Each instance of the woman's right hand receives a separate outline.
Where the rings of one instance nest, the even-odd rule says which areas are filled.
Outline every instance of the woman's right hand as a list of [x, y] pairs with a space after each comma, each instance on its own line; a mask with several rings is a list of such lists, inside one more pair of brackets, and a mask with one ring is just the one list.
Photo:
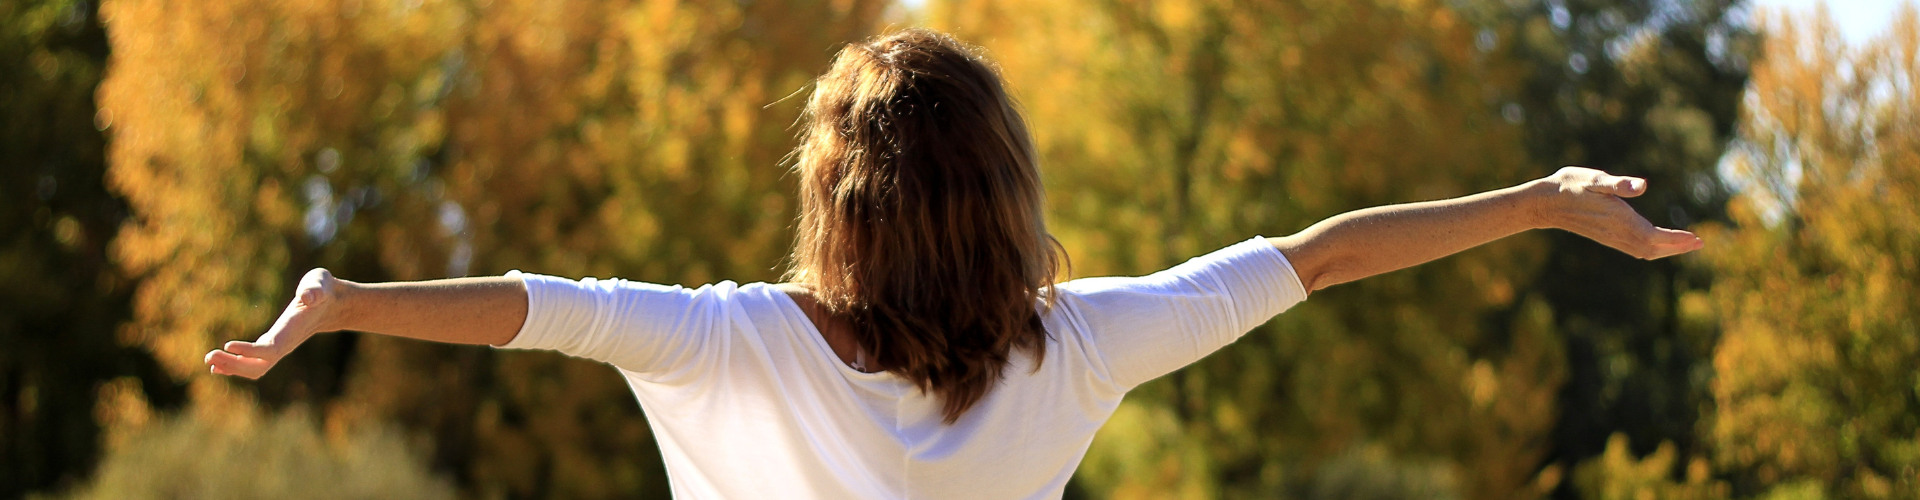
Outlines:
[[1575, 166], [1569, 166], [1540, 181], [1552, 187], [1553, 191], [1541, 209], [1545, 226], [1568, 230], [1641, 259], [1652, 260], [1685, 253], [1702, 248], [1705, 244], [1694, 234], [1687, 231], [1657, 227], [1635, 212], [1623, 199], [1640, 196], [1647, 188], [1646, 180], [1634, 177], [1616, 176], [1599, 170]]
[[279, 361], [315, 333], [338, 330], [340, 306], [349, 283], [335, 278], [327, 269], [315, 269], [308, 272], [299, 283], [291, 303], [267, 332], [253, 342], [235, 341], [227, 342], [224, 347], [207, 353], [205, 360], [212, 373], [258, 379], [273, 367]]

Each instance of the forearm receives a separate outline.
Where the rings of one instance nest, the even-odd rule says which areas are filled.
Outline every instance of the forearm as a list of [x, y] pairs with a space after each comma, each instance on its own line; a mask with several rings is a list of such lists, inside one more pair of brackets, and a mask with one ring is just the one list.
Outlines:
[[312, 269], [300, 280], [291, 303], [270, 328], [255, 341], [229, 341], [220, 349], [208, 352], [204, 359], [213, 373], [258, 379], [293, 350], [317, 333], [342, 330], [361, 331], [447, 343], [504, 345], [514, 339], [528, 313], [528, 295], [521, 280], [506, 277], [464, 278], [420, 282], [361, 284], [335, 278], [325, 269]]
[[1552, 187], [1538, 181], [1502, 189], [1451, 199], [1368, 208], [1334, 216], [1293, 235], [1270, 239], [1292, 262], [1303, 283], [1310, 291], [1424, 263], [1530, 229], [1546, 227], [1538, 205]]
[[448, 343], [502, 345], [512, 340], [524, 322], [528, 311], [528, 295], [520, 279], [506, 277], [476, 277], [427, 281], [361, 284], [342, 280], [341, 305], [327, 329], [359, 331]]
[[1591, 169], [1571, 165], [1546, 178], [1513, 187], [1454, 199], [1371, 208], [1338, 215], [1291, 236], [1269, 240], [1288, 257], [1303, 284], [1312, 290], [1416, 265], [1529, 229], [1550, 227], [1567, 230], [1642, 259], [1659, 259], [1700, 249], [1705, 243], [1691, 232], [1656, 227], [1640, 216], [1622, 199], [1642, 195], [1647, 187], [1644, 179], [1611, 175]]

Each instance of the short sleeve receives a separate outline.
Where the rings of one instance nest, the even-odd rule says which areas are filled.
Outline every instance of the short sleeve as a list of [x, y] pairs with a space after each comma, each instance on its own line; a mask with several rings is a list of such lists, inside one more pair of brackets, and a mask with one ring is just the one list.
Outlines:
[[505, 276], [521, 278], [528, 292], [528, 315], [516, 337], [501, 348], [552, 350], [574, 356], [605, 362], [634, 373], [663, 375], [686, 370], [704, 353], [713, 352], [724, 339], [727, 320], [726, 309], [737, 288], [731, 281], [693, 289], [618, 279], [569, 279], [512, 271]]
[[1307, 292], [1285, 256], [1263, 237], [1256, 237], [1147, 276], [1090, 278], [1064, 282], [1062, 300], [1070, 302], [1084, 330], [1098, 365], [1106, 368], [1107, 378], [1123, 391], [1186, 366], [1228, 344], [1306, 298]]

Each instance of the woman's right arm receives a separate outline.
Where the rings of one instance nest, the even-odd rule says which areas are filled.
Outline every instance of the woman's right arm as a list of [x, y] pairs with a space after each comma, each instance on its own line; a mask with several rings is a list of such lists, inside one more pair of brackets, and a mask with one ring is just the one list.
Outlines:
[[1062, 284], [1074, 292], [1062, 299], [1076, 301], [1074, 320], [1084, 325], [1103, 377], [1121, 392], [1199, 360], [1299, 302], [1314, 290], [1424, 263], [1525, 230], [1550, 227], [1572, 231], [1641, 258], [1656, 259], [1696, 250], [1704, 244], [1693, 233], [1654, 227], [1621, 199], [1645, 193], [1646, 180], [1570, 166], [1547, 178], [1504, 189], [1452, 199], [1369, 208], [1334, 216], [1294, 235], [1232, 245], [1152, 275], [1135, 278], [1089, 278]]
[[1568, 230], [1642, 259], [1664, 258], [1700, 249], [1705, 244], [1691, 232], [1656, 227], [1638, 214], [1622, 199], [1642, 195], [1647, 187], [1645, 179], [1612, 175], [1585, 167], [1567, 167], [1548, 177], [1517, 186], [1452, 199], [1375, 207], [1337, 215], [1293, 235], [1269, 240], [1287, 256], [1309, 291], [1421, 264], [1530, 229], [1553, 228]]
[[528, 293], [521, 279], [512, 277], [475, 277], [416, 282], [361, 284], [335, 278], [325, 269], [314, 269], [305, 275], [297, 288], [294, 299], [270, 329], [254, 342], [232, 341], [206, 355], [205, 360], [213, 373], [257, 379], [274, 366], [278, 361], [316, 333], [351, 330], [448, 343], [503, 345], [514, 339], [528, 315]]

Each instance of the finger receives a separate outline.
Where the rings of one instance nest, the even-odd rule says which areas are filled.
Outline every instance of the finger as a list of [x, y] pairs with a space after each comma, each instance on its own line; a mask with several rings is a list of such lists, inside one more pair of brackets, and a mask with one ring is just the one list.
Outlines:
[[1644, 193], [1646, 188], [1646, 180], [1637, 177], [1615, 176], [1602, 174], [1595, 177], [1588, 187], [1594, 191], [1613, 195], [1625, 198], [1636, 197]]
[[243, 358], [228, 352], [220, 350], [213, 350], [208, 353], [205, 358], [206, 363], [225, 372], [236, 373], [243, 366], [240, 362]]
[[250, 379], [257, 379], [264, 375], [272, 366], [263, 360], [236, 356], [229, 353], [220, 352], [214, 356], [210, 364], [215, 373], [227, 375], [244, 377]]
[[1656, 227], [1642, 222], [1641, 227], [1633, 231], [1618, 244], [1607, 244], [1640, 259], [1654, 260], [1693, 251], [1703, 247], [1703, 242], [1691, 232]]
[[240, 356], [251, 357], [266, 359], [277, 359], [279, 355], [278, 351], [273, 346], [241, 341], [230, 341], [223, 346], [223, 350]]
[[1658, 259], [1686, 253], [1704, 248], [1704, 241], [1694, 234], [1686, 231], [1661, 228], [1656, 228], [1656, 235], [1650, 240], [1653, 244], [1653, 252], [1649, 259]]
[[322, 268], [316, 268], [308, 272], [297, 286], [294, 304], [309, 307], [315, 307], [321, 304], [327, 297], [326, 291], [328, 282], [333, 278], [329, 270]]
[[1640, 259], [1654, 259], [1691, 250], [1697, 243], [1697, 238], [1692, 233], [1658, 228], [1635, 213], [1619, 198], [1609, 198], [1602, 203], [1603, 209], [1583, 213], [1569, 220], [1565, 228]]
[[1700, 237], [1688, 231], [1654, 227], [1652, 235], [1649, 238], [1653, 243], [1661, 245], [1684, 246], [1692, 246], [1701, 243]]
[[235, 376], [239, 376], [239, 375], [228, 370], [219, 365], [215, 364], [209, 363], [209, 368], [210, 372], [218, 375]]
[[273, 366], [272, 362], [261, 358], [245, 357], [222, 351], [214, 351], [208, 354], [209, 363], [216, 369], [231, 375], [235, 375], [252, 379], [256, 379], [263, 375]]

